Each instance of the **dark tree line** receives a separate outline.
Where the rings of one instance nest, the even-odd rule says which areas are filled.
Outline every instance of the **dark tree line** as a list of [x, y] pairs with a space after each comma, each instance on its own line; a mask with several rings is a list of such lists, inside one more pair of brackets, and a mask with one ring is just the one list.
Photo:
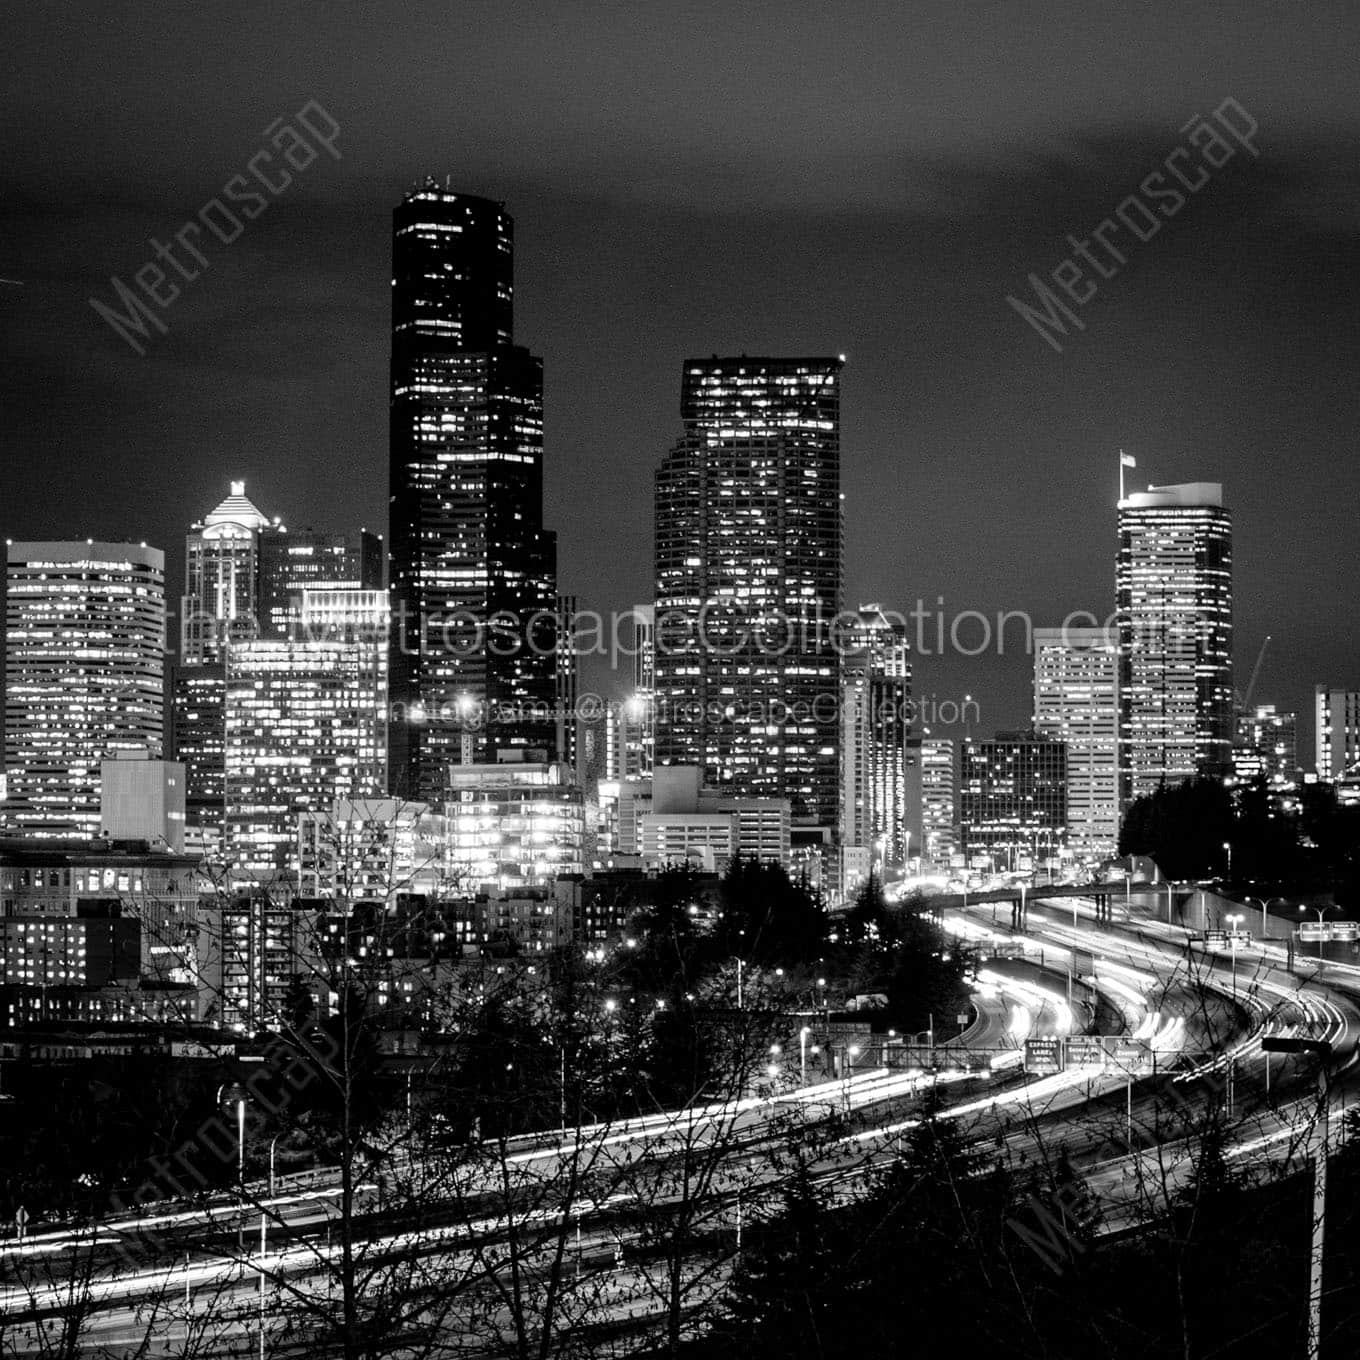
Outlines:
[[[911, 1133], [900, 1149], [900, 1159], [856, 1202], [837, 1205], [832, 1188], [804, 1174], [789, 1182], [777, 1211], [751, 1233], [723, 1320], [690, 1349], [696, 1360], [852, 1360], [938, 1354], [1083, 1360], [1096, 1354], [1119, 1360], [1241, 1360], [1302, 1354], [1306, 1310], [1311, 1179], [1305, 1170], [1265, 1184], [1250, 1183], [1227, 1157], [1220, 1131], [1206, 1127], [1197, 1138], [1191, 1174], [1171, 1191], [1170, 1213], [1138, 1234], [1105, 1240], [1098, 1234], [1099, 1214], [1071, 1194], [1065, 1231], [1052, 1236], [1032, 1216], [1032, 1190], [1048, 1202], [1073, 1175], [1060, 1158], [1037, 1183], [969, 1147], [953, 1122], [929, 1120]], [[1351, 1141], [1331, 1160], [1322, 1355], [1354, 1355], [1360, 1342], [1360, 1146]]]
[[1232, 791], [1219, 780], [1201, 777], [1162, 787], [1134, 802], [1126, 813], [1119, 840], [1119, 853], [1151, 856], [1167, 876], [1174, 879], [1223, 878], [1229, 869], [1224, 844], [1232, 846], [1231, 871], [1235, 882], [1271, 883], [1288, 892], [1334, 892], [1341, 906], [1360, 906], [1360, 806], [1340, 807], [1331, 784], [1301, 784], [1298, 812], [1286, 812], [1261, 779]]

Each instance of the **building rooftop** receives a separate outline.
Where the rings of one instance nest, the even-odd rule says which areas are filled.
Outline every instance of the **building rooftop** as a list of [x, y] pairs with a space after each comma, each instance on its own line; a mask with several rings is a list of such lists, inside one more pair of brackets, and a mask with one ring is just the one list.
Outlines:
[[1224, 508], [1222, 483], [1195, 482], [1191, 483], [1163, 486], [1149, 486], [1146, 492], [1129, 494], [1119, 504], [1120, 509], [1141, 509], [1179, 507], [1200, 508]]

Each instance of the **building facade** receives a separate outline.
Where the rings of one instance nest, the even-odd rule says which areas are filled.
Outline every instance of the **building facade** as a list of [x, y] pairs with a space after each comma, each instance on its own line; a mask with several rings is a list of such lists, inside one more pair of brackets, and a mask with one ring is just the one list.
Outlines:
[[708, 783], [724, 793], [789, 798], [797, 821], [836, 830], [840, 816], [839, 665], [832, 630], [841, 605], [844, 515], [840, 487], [840, 358], [716, 358], [684, 362], [681, 408], [684, 432], [655, 476], [655, 604], [656, 764], [699, 765]]
[[276, 524], [259, 531], [258, 597], [253, 607], [258, 616], [258, 636], [283, 639], [295, 635], [301, 619], [301, 600], [306, 589], [337, 588], [361, 590], [382, 590], [386, 581], [382, 536], [363, 530], [351, 532], [295, 530]]
[[919, 809], [918, 843], [921, 847], [923, 864], [937, 870], [947, 866], [958, 849], [956, 753], [954, 740], [923, 735], [919, 747], [919, 793], [916, 804]]
[[231, 883], [263, 886], [296, 874], [299, 818], [305, 813], [329, 810], [338, 800], [380, 797], [387, 783], [387, 661], [388, 602], [386, 592], [334, 589], [304, 591], [301, 622], [306, 641], [268, 639], [234, 644], [228, 649], [225, 700], [225, 854]]
[[1120, 823], [1119, 704], [1119, 656], [1117, 635], [1102, 628], [1066, 627], [1033, 630], [1034, 682], [1034, 728], [1038, 734], [1063, 743], [1066, 748], [1067, 827], [1069, 848], [1078, 856], [1095, 860], [1113, 855], [1117, 849]]
[[1339, 782], [1360, 772], [1360, 690], [1339, 689], [1318, 685], [1315, 689], [1314, 708], [1315, 730], [1315, 769], [1318, 779], [1329, 782]]
[[569, 766], [551, 761], [512, 759], [516, 752], [505, 752], [500, 762], [451, 766], [448, 775], [448, 800], [445, 810], [450, 840], [450, 871], [466, 892], [503, 893], [508, 890], [542, 887], [561, 875], [583, 874], [590, 855], [584, 794]]
[[450, 896], [459, 885], [451, 860], [448, 818], [424, 805], [391, 798], [343, 799], [328, 810], [305, 813], [300, 820], [299, 839], [300, 895], [346, 905], [355, 901], [389, 904], [411, 895], [435, 899]]
[[164, 737], [164, 667], [166, 614], [163, 552], [143, 545], [89, 542], [8, 543], [5, 619], [5, 762], [8, 796], [0, 808], [10, 829], [36, 836], [95, 836], [100, 831], [100, 764], [120, 750], [161, 757]]
[[854, 625], [842, 640], [842, 751], [841, 835], [843, 846], [868, 849], [871, 865], [902, 866], [908, 857], [910, 830], [908, 819], [908, 771], [915, 758], [910, 708], [911, 677], [905, 621], [889, 620], [879, 604], [860, 605]]
[[1232, 647], [1232, 522], [1219, 483], [1193, 483], [1149, 489], [1120, 500], [1117, 593], [1120, 658], [1122, 797], [1123, 803], [1199, 774], [1222, 778], [1230, 773], [1233, 732]]
[[993, 741], [963, 740], [959, 774], [959, 818], [962, 849], [971, 867], [982, 867], [984, 862], [995, 871], [1021, 871], [1052, 862], [1064, 848], [1067, 820], [1066, 793], [1066, 749], [1063, 743], [1022, 732], [1002, 732]]
[[254, 635], [258, 626], [260, 535], [272, 522], [247, 498], [244, 480], [231, 483], [229, 496], [200, 521], [192, 525], [186, 539], [185, 593], [181, 601], [180, 664], [194, 666], [222, 661], [228, 638], [238, 629], [248, 638]]
[[1270, 790], [1279, 791], [1294, 787], [1299, 777], [1297, 753], [1297, 721], [1294, 712], [1278, 711], [1274, 705], [1259, 705], [1237, 715], [1233, 760], [1233, 781], [1240, 785], [1263, 779]]
[[513, 343], [513, 223], [502, 204], [426, 184], [408, 194], [394, 212], [390, 426], [390, 585], [393, 597], [391, 770], [393, 794], [437, 805], [444, 796], [446, 767], [464, 759], [485, 764], [506, 749], [555, 749], [558, 729], [552, 710], [558, 687], [556, 536], [543, 527], [543, 380], [541, 359]]

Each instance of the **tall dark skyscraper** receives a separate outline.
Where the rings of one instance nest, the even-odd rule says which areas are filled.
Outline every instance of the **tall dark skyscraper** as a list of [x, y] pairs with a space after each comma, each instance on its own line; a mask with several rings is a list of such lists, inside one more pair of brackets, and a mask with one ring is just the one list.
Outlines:
[[393, 613], [391, 668], [391, 781], [395, 794], [437, 802], [443, 795], [447, 765], [464, 760], [487, 761], [509, 747], [556, 749], [556, 535], [542, 528], [543, 384], [541, 359], [513, 343], [513, 222], [500, 203], [449, 191], [428, 180], [394, 211], [390, 443], [390, 579]]
[[797, 821], [835, 829], [840, 811], [840, 662], [833, 633], [842, 591], [843, 523], [839, 471], [840, 358], [719, 358], [685, 361], [682, 388], [683, 436], [661, 465], [655, 481], [656, 763], [703, 766], [707, 781], [724, 791], [790, 798]]
[[1163, 782], [1171, 785], [1198, 774], [1222, 777], [1230, 773], [1234, 719], [1232, 677], [1232, 522], [1218, 483], [1196, 483], [1159, 487], [1120, 500], [1117, 575], [1120, 673], [1122, 794], [1125, 800], [1152, 793]]

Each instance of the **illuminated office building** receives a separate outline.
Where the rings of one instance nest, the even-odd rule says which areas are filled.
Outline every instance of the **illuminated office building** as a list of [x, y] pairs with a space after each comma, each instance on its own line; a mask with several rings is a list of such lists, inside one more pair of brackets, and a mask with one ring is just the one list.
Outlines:
[[258, 612], [260, 636], [277, 638], [288, 637], [297, 629], [303, 591], [327, 587], [377, 591], [384, 587], [384, 561], [382, 537], [368, 531], [340, 532], [290, 529], [280, 524], [262, 530], [259, 535]]
[[426, 184], [408, 194], [394, 212], [390, 429], [390, 585], [393, 599], [391, 773], [394, 794], [433, 803], [443, 800], [446, 766], [459, 761], [487, 762], [509, 748], [555, 749], [558, 729], [552, 711], [557, 691], [556, 535], [543, 528], [543, 380], [541, 359], [513, 343], [513, 223], [502, 204]]
[[963, 851], [972, 867], [987, 866], [997, 871], [1021, 871], [1050, 863], [1064, 847], [1066, 827], [1066, 747], [1061, 743], [1026, 732], [1000, 732], [993, 741], [963, 740], [959, 774], [959, 820]]
[[1034, 678], [1034, 723], [1037, 734], [1062, 742], [1066, 748], [1066, 771], [1068, 844], [1076, 855], [1094, 859], [1115, 854], [1119, 836], [1119, 659], [1116, 635], [1101, 628], [1069, 627], [1033, 630]]
[[908, 770], [915, 759], [910, 718], [910, 668], [905, 621], [889, 621], [879, 604], [860, 605], [855, 622], [842, 638], [842, 812], [841, 833], [843, 845], [868, 849], [871, 864], [902, 865], [908, 857]]
[[361, 901], [390, 906], [407, 897], [441, 898], [450, 895], [459, 884], [450, 866], [448, 820], [424, 804], [389, 798], [341, 799], [331, 809], [303, 814], [300, 824], [300, 895], [306, 898], [326, 898], [343, 907]]
[[1274, 705], [1258, 705], [1237, 715], [1233, 760], [1234, 781], [1239, 784], [1248, 784], [1263, 778], [1269, 789], [1278, 791], [1293, 787], [1298, 778], [1296, 715], [1292, 712], [1278, 711]]
[[1315, 769], [1318, 779], [1329, 782], [1339, 782], [1360, 773], [1360, 691], [1332, 688], [1319, 684], [1315, 689], [1314, 709], [1315, 729]]
[[923, 735], [919, 749], [919, 841], [924, 862], [937, 869], [947, 866], [957, 850], [956, 759], [954, 741]]
[[221, 661], [227, 639], [235, 629], [250, 637], [255, 633], [257, 613], [260, 533], [272, 523], [246, 496], [244, 481], [231, 482], [230, 495], [191, 528], [186, 540], [185, 592], [181, 602], [180, 664], [188, 667]]
[[331, 809], [339, 799], [375, 798], [386, 791], [388, 601], [386, 592], [333, 589], [305, 590], [300, 623], [306, 640], [265, 639], [232, 645], [228, 652], [225, 695], [225, 851], [234, 883], [265, 884], [294, 875], [301, 814]]
[[1222, 778], [1230, 773], [1233, 732], [1232, 648], [1232, 522], [1219, 483], [1190, 483], [1130, 494], [1119, 502], [1117, 580], [1120, 671], [1122, 798], [1125, 802], [1199, 774]]
[[521, 753], [508, 751], [498, 763], [465, 764], [450, 766], [447, 812], [451, 871], [468, 891], [500, 891], [546, 885], [561, 875], [584, 873], [588, 851], [584, 794], [569, 766], [554, 762], [514, 759]]
[[741, 358], [686, 360], [682, 385], [683, 436], [664, 460], [655, 478], [655, 594], [656, 764], [699, 765], [707, 783], [722, 792], [789, 798], [799, 824], [835, 830], [840, 812], [839, 665], [831, 626], [840, 608], [844, 527], [840, 486], [840, 358]]
[[185, 769], [185, 851], [217, 862], [223, 849], [223, 822], [225, 807], [225, 718], [226, 662], [191, 666], [177, 665], [173, 673], [170, 720], [172, 752]]
[[120, 751], [141, 752], [157, 760], [163, 752], [165, 624], [164, 554], [145, 545], [91, 542], [8, 543], [5, 624], [5, 763], [8, 793], [3, 809], [7, 825], [18, 832], [46, 836], [97, 835], [100, 829], [100, 762]]

